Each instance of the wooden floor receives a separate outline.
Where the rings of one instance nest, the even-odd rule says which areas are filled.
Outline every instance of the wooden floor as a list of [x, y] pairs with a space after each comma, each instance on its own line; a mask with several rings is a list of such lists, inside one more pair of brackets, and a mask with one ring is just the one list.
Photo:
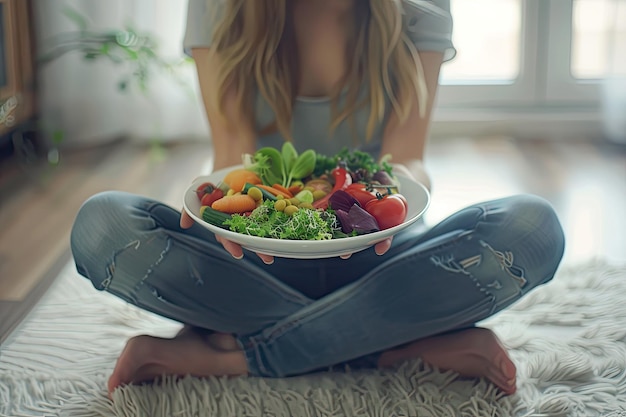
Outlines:
[[45, 292], [60, 269], [70, 260], [69, 245], [70, 230], [76, 213], [86, 198], [100, 191], [115, 189], [143, 194], [147, 196], [157, 198], [177, 208], [182, 207], [182, 193], [189, 182], [197, 176], [208, 171], [212, 160], [210, 147], [205, 143], [189, 143], [165, 147], [158, 147], [118, 142], [112, 145], [76, 151], [63, 151], [58, 166], [52, 166], [44, 161], [25, 164], [18, 159], [4, 160], [0, 170], [0, 344]]
[[[211, 165], [211, 150], [207, 143], [189, 142], [161, 147], [120, 142], [96, 148], [62, 152], [59, 166], [52, 166], [43, 161], [26, 163], [16, 158], [4, 159], [0, 168], [0, 344], [9, 335], [45, 292], [62, 266], [69, 261], [69, 233], [74, 217], [82, 202], [91, 195], [102, 190], [117, 189], [139, 193], [161, 200], [175, 207], [181, 207], [181, 197], [188, 183], [197, 176], [208, 172]], [[483, 200], [519, 193], [535, 193], [551, 201], [560, 216], [567, 235], [567, 245], [564, 262], [570, 264], [594, 258], [602, 258], [621, 263], [626, 262], [626, 147], [603, 143], [540, 141], [516, 141], [503, 137], [472, 139], [465, 138], [432, 140], [427, 150], [426, 164], [433, 177], [433, 200], [426, 217], [427, 222], [434, 223], [466, 205]]]

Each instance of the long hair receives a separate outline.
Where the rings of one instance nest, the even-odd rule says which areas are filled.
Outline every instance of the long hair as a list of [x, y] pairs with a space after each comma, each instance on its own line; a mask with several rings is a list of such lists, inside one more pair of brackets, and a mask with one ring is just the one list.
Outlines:
[[[229, 88], [235, 88], [235, 102], [250, 118], [254, 118], [253, 95], [258, 90], [275, 113], [275, 122], [265, 130], [278, 130], [286, 140], [291, 140], [291, 122], [295, 100], [298, 93], [298, 63], [292, 16], [293, 0], [223, 0], [223, 13], [216, 25], [213, 34], [213, 46], [221, 59], [217, 75], [219, 90], [216, 96], [218, 109], [223, 115], [224, 99]], [[357, 109], [369, 105], [370, 111], [367, 126], [367, 140], [371, 139], [377, 124], [383, 121], [387, 113], [386, 98], [390, 102], [392, 109], [398, 116], [401, 122], [405, 121], [412, 109], [414, 96], [416, 96], [420, 114], [424, 116], [427, 93], [423, 71], [417, 52], [406, 34], [400, 0], [357, 0], [355, 4], [356, 32], [350, 41], [347, 72], [331, 96], [332, 119], [330, 129], [334, 130], [344, 120], [353, 121], [352, 117]], [[339, 108], [339, 98], [344, 91], [346, 95], [344, 104]], [[364, 83], [369, 87], [363, 96], [361, 89]]]

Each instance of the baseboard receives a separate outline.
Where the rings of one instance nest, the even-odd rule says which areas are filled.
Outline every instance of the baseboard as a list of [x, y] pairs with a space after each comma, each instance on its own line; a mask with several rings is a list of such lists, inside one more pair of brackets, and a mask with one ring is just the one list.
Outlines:
[[626, 144], [626, 130], [615, 129], [616, 120], [610, 120], [600, 109], [588, 107], [565, 107], [561, 108], [548, 106], [542, 107], [476, 107], [467, 106], [463, 107], [440, 107], [435, 110], [431, 129], [431, 137], [465, 137], [470, 136], [475, 137], [497, 135], [507, 136], [519, 139], [581, 140], [604, 141], [621, 144]]

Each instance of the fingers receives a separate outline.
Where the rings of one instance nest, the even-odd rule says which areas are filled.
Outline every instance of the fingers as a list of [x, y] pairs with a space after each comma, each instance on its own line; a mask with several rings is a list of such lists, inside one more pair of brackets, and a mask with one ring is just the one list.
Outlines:
[[[380, 256], [384, 255], [390, 248], [392, 243], [393, 237], [390, 237], [376, 244], [374, 250], [375, 248], [375, 253]], [[346, 254], [340, 255], [340, 258], [346, 260], [344, 259], [348, 259], [352, 256], [351, 252], [350, 254]]]
[[385, 254], [389, 249], [390, 248], [392, 243], [393, 237], [390, 237], [380, 242], [375, 245], [375, 253], [380, 256]]
[[274, 263], [274, 258], [273, 256], [260, 253], [257, 253], [257, 255], [265, 264], [269, 265]]
[[194, 225], [194, 221], [184, 209], [183, 208], [181, 215], [180, 224], [181, 228], [186, 229], [187, 229]]
[[[218, 235], [216, 235], [216, 239], [225, 249], [228, 252], [236, 259], [242, 259], [244, 255], [242, 247], [238, 244], [233, 242]], [[274, 263], [274, 258], [273, 256], [260, 253], [257, 253], [257, 255], [264, 263], [269, 265]]]
[[[228, 252], [236, 259], [243, 259], [243, 250], [240, 245], [216, 235], [216, 239], [225, 249]], [[180, 224], [181, 228], [186, 229], [191, 227], [195, 222], [183, 208], [181, 215]], [[273, 257], [271, 261], [273, 263]], [[264, 262], [269, 263], [265, 261], [265, 259]]]
[[235, 259], [242, 259], [243, 257], [243, 250], [241, 246], [229, 240], [223, 238], [217, 235], [216, 236], [216, 240], [221, 243], [225, 250], [231, 254]]

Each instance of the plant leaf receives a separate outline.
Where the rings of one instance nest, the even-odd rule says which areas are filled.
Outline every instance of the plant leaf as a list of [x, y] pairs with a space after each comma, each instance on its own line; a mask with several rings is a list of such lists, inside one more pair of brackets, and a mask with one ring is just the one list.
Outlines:
[[290, 174], [294, 164], [298, 156], [298, 154], [295, 148], [291, 142], [284, 142], [282, 148], [281, 153], [286, 174]]
[[287, 183], [282, 185], [288, 186], [292, 180], [302, 179], [312, 174], [315, 168], [316, 158], [316, 154], [314, 150], [309, 149], [299, 155], [294, 163], [287, 179]]
[[77, 25], [80, 30], [87, 30], [88, 24], [87, 19], [81, 14], [72, 8], [67, 6], [63, 10], [63, 14]]

